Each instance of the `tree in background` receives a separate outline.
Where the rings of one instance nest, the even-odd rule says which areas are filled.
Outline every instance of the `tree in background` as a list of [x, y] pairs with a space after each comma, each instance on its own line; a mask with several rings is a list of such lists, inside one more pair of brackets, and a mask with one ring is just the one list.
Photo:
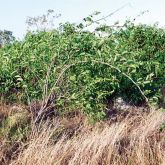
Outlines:
[[14, 41], [15, 39], [15, 37], [14, 37], [12, 32], [7, 30], [0, 30], [0, 47], [1, 47], [6, 44], [8, 44]]
[[26, 21], [27, 27], [29, 32], [30, 31], [46, 31], [51, 29], [54, 28], [55, 19], [60, 17], [61, 15], [62, 14], [58, 14], [54, 15], [54, 10], [50, 9], [49, 9], [46, 14], [44, 14], [40, 16], [32, 17], [28, 17]]

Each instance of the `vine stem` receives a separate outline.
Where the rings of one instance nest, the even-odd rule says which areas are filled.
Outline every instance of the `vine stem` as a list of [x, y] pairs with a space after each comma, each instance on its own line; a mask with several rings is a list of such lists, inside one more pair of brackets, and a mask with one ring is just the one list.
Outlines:
[[148, 99], [145, 95], [143, 91], [141, 89], [139, 85], [129, 76], [120, 70], [119, 68], [115, 67], [112, 65], [111, 64], [100, 61], [92, 60], [93, 62], [98, 63], [109, 66], [110, 67], [116, 70], [124, 76], [126, 77], [136, 86], [143, 97], [145, 99], [146, 103], [148, 103]]
[[125, 4], [111, 13], [105, 16], [94, 21], [94, 22], [98, 22], [104, 20], [109, 17], [110, 17], [119, 11], [128, 6], [132, 6], [131, 5], [130, 3], [127, 3]]
[[[131, 81], [137, 88], [145, 100], [148, 105], [148, 99], [145, 95], [143, 91], [141, 89], [139, 85], [129, 76], [125, 73], [123, 72], [118, 68], [108, 63], [101, 61], [94, 60], [90, 60], [90, 62], [96, 63], [99, 64], [105, 65], [111, 68], [116, 70]], [[67, 70], [71, 68], [72, 66], [76, 66], [76, 65], [84, 63], [88, 63], [89, 61], [78, 61], [78, 62], [70, 64], [71, 65], [66, 65], [59, 75], [55, 83], [52, 88], [48, 97], [47, 100], [48, 101], [51, 96], [52, 93], [55, 87], [58, 86], [59, 82], [60, 82], [61, 78]]]

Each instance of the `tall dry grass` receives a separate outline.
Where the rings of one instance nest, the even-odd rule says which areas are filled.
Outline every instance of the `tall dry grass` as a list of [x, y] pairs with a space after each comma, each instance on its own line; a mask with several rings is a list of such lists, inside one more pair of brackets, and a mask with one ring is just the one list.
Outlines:
[[40, 131], [34, 131], [28, 144], [19, 155], [18, 158], [11, 163], [13, 165], [109, 165], [107, 164], [114, 165], [165, 165], [165, 147], [164, 134], [159, 130], [161, 125], [165, 122], [165, 113], [158, 111], [152, 111], [149, 113], [138, 113], [135, 115], [129, 115], [125, 118], [112, 123], [110, 122], [101, 122], [92, 127], [90, 127], [84, 124], [80, 124], [75, 134], [70, 137], [65, 133], [59, 136], [56, 136], [61, 128], [61, 123], [56, 121], [52, 126], [44, 125]]

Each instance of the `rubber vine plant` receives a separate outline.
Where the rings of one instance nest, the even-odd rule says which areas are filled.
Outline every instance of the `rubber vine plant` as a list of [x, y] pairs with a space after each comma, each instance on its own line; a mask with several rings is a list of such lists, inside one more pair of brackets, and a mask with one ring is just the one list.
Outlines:
[[67, 23], [61, 24], [56, 28], [33, 31], [29, 31], [22, 41], [17, 41], [0, 49], [0, 95], [11, 101], [22, 101], [27, 103], [27, 100], [43, 100], [43, 109], [51, 96], [55, 94], [54, 103], [57, 109], [61, 112], [76, 110], [80, 110], [94, 120], [99, 120], [104, 118], [106, 114], [108, 99], [114, 99], [117, 97], [121, 97], [128, 102], [136, 105], [150, 103], [158, 104], [161, 97], [160, 90], [165, 82], [165, 30], [161, 29], [156, 26], [140, 25], [136, 25], [131, 21], [127, 21], [122, 25], [117, 22], [112, 25], [101, 24], [100, 20], [104, 20], [106, 18], [98, 19], [99, 11], [83, 19], [81, 23], [77, 24]]

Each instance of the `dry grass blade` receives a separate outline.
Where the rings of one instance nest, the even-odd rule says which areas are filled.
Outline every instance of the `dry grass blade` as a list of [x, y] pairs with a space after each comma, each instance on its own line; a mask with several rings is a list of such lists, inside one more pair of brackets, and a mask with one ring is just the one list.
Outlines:
[[80, 133], [75, 135], [70, 138], [66, 138], [65, 134], [55, 142], [53, 142], [52, 137], [52, 132], [58, 129], [59, 125], [57, 123], [55, 128], [43, 129], [43, 131], [30, 141], [28, 147], [21, 153], [16, 161], [11, 164], [44, 165], [50, 164], [65, 165], [79, 165], [83, 164], [98, 165], [102, 164], [121, 165], [135, 164], [140, 165], [157, 165], [165, 163], [165, 153], [163, 133], [159, 131], [160, 125], [165, 122], [165, 117], [163, 113], [159, 111], [153, 111], [148, 114], [143, 113], [140, 115], [130, 117], [118, 122], [110, 124], [106, 123], [99, 123], [95, 126], [90, 129], [84, 126], [81, 130]]

